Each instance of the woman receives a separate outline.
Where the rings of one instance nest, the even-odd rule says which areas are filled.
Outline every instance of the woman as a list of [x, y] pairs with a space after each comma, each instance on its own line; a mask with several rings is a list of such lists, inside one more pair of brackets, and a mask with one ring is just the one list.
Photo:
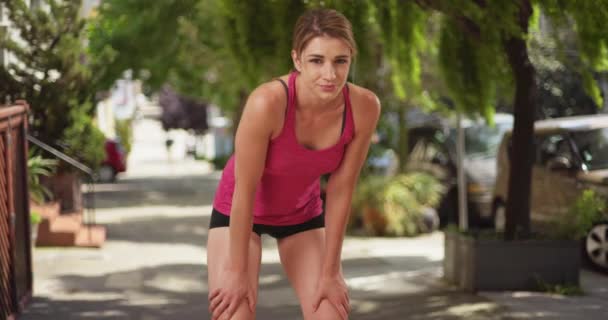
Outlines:
[[[281, 263], [298, 298], [305, 319], [347, 319], [350, 310], [348, 294], [341, 267], [341, 250], [353, 192], [380, 114], [379, 100], [371, 91], [347, 82], [348, 71], [357, 52], [350, 23], [344, 16], [334, 10], [316, 9], [304, 13], [296, 22], [291, 56], [296, 71], [257, 87], [248, 98], [235, 139], [235, 154], [227, 163], [216, 193], [207, 244], [209, 288], [209, 307], [214, 319], [254, 319], [261, 254], [261, 234], [266, 233], [277, 239]], [[320, 198], [320, 175], [331, 173], [327, 186], [325, 209]]]

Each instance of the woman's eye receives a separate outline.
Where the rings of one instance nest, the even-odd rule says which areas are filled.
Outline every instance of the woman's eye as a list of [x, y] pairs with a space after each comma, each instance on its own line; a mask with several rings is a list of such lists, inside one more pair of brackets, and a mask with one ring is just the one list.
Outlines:
[[335, 63], [341, 64], [345, 64], [349, 61], [345, 59], [339, 59], [335, 61], [337, 62]]
[[311, 59], [310, 62], [317, 64], [321, 64], [322, 62], [322, 60], [320, 59]]

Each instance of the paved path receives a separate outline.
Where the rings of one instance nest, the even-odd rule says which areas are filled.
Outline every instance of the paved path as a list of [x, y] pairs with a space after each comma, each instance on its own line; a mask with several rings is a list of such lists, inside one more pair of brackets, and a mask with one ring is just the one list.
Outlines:
[[[55, 319], [59, 320], [82, 319], [121, 319], [144, 320], [177, 319], [207, 319], [207, 299], [205, 245], [212, 198], [219, 176], [204, 163], [167, 155], [164, 145], [164, 137], [158, 123], [145, 119], [136, 124], [135, 141], [128, 174], [114, 184], [96, 186], [97, 202], [97, 220], [108, 227], [108, 241], [100, 250], [82, 249], [36, 248], [34, 255], [35, 296], [21, 320]], [[502, 319], [504, 309], [488, 298], [463, 293], [448, 288], [441, 283], [442, 234], [437, 233], [413, 239], [347, 238], [344, 245], [344, 272], [350, 287], [353, 310], [351, 319]], [[271, 238], [264, 238], [258, 310], [258, 319], [301, 319], [298, 304], [280, 266], [275, 243]]]

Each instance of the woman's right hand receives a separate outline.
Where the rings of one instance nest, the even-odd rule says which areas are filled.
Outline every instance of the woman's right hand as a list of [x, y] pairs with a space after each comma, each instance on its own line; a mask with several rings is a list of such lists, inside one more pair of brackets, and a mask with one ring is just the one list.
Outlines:
[[209, 293], [209, 310], [212, 314], [212, 319], [230, 319], [234, 314], [245, 298], [252, 313], [255, 313], [255, 295], [245, 271], [236, 271], [230, 268], [224, 268], [218, 280], [221, 286]]

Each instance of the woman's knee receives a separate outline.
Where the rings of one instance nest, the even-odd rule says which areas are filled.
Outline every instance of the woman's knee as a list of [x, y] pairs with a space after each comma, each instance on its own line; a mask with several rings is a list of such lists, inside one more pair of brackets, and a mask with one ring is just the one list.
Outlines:
[[317, 312], [313, 311], [312, 305], [308, 306], [302, 306], [304, 317], [305, 320], [342, 320], [341, 316], [333, 305], [327, 300], [323, 300], [316, 311]]
[[251, 311], [248, 305], [248, 301], [244, 300], [239, 306], [232, 317], [229, 319], [234, 320], [254, 320], [255, 318], [255, 312], [251, 312]]

